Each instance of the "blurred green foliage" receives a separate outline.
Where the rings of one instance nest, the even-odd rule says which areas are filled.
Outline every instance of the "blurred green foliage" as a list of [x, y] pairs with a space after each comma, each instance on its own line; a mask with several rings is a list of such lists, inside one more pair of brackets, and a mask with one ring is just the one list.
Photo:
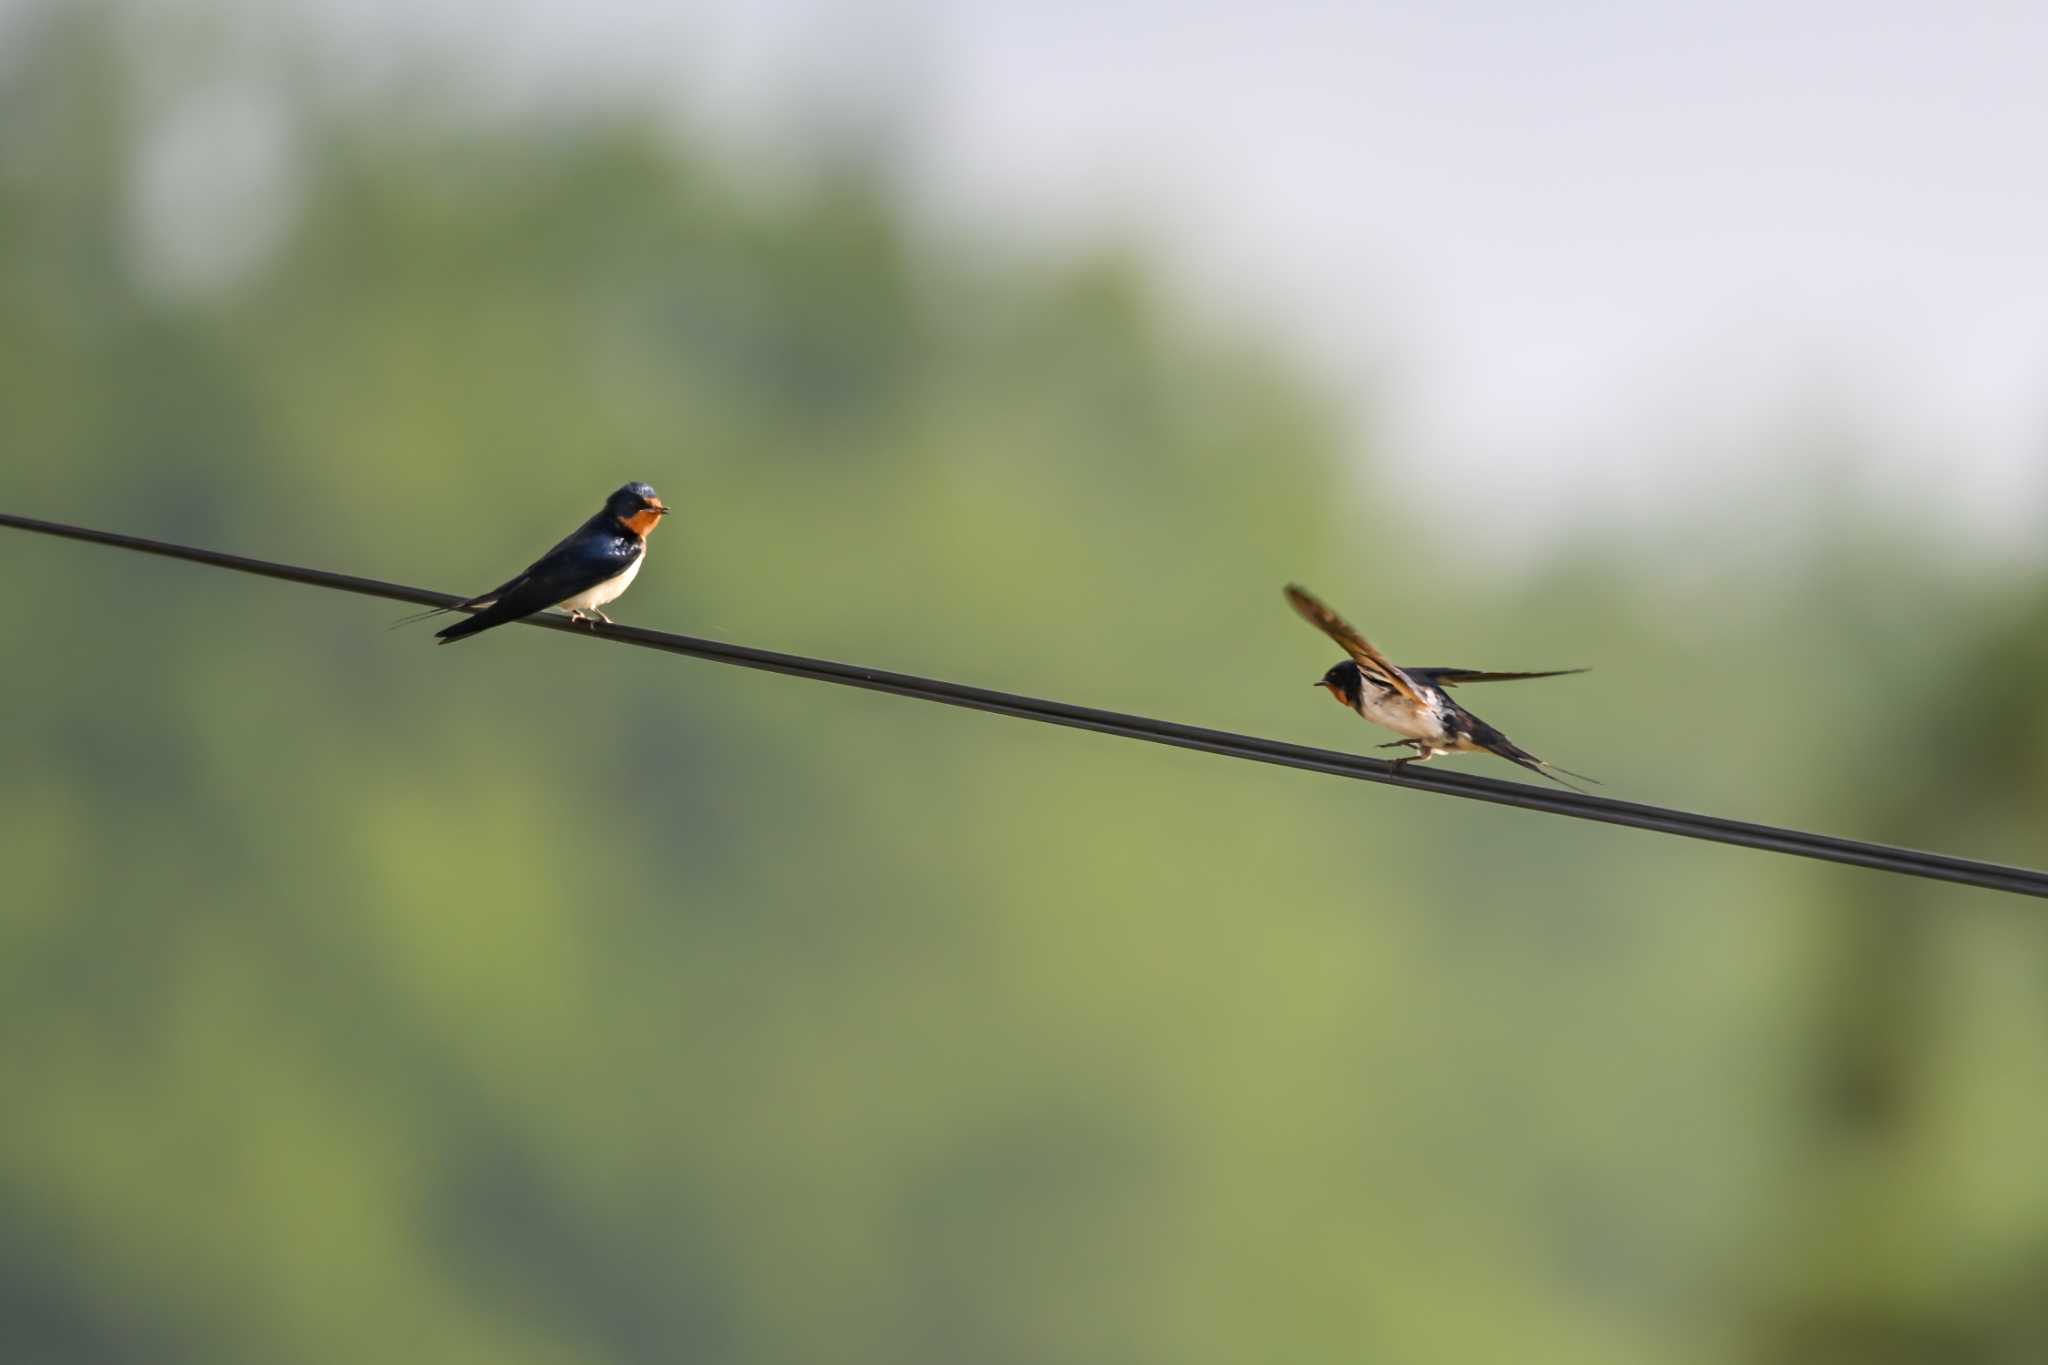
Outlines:
[[[14, 609], [0, 619], [0, 1327], [9, 1361], [1699, 1361], [2038, 1360], [2048, 1354], [2048, 930], [2024, 903], [1169, 752], [513, 629], [441, 651], [390, 606], [10, 534], [0, 548]], [[999, 266], [924, 241], [897, 208], [884, 170], [841, 162], [764, 184], [636, 114], [466, 118], [413, 91], [350, 95], [300, 58], [245, 89], [290, 148], [265, 197], [197, 207], [206, 230], [258, 243], [216, 280], [181, 277], [146, 190], [165, 132], [223, 79], [134, 36], [132, 11], [50, 5], [0, 29], [0, 499], [11, 509], [466, 591], [500, 579], [633, 477], [676, 503], [624, 619], [1326, 744], [1376, 741], [1308, 688], [1332, 653], [1280, 604], [1283, 580], [1314, 583], [1403, 659], [1507, 668], [1594, 664], [1593, 675], [1472, 698], [1522, 743], [1640, 797], [2022, 862], [2046, 862], [2048, 597], [1899, 556], [1853, 508], [1690, 563], [1698, 547], [1601, 547], [1512, 576], [1463, 564], [1456, 516], [1395, 506], [1265, 344], [1189, 319], [1129, 253]]]

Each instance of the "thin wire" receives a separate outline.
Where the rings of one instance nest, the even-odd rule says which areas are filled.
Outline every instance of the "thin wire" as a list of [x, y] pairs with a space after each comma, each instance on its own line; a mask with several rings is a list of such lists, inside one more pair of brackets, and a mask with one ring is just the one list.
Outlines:
[[[629, 626], [576, 624], [561, 614], [527, 617], [522, 624], [734, 665], [1210, 753], [1485, 802], [1918, 877], [2048, 898], [2048, 872], [1920, 851], [1456, 772], [1396, 768], [1385, 760], [887, 671]], [[426, 607], [451, 607], [463, 599], [453, 594], [0, 512], [0, 526]]]

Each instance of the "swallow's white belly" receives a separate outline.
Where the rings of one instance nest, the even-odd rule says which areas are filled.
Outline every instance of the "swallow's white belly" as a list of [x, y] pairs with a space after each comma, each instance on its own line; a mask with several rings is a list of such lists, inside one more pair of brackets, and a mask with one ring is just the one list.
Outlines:
[[1364, 718], [1406, 738], [1428, 740], [1444, 740], [1445, 732], [1440, 716], [1433, 707], [1418, 707], [1397, 693], [1382, 691], [1367, 684], [1367, 690], [1361, 700], [1360, 713]]
[[616, 600], [633, 581], [645, 557], [644, 553], [638, 556], [619, 574], [557, 604], [563, 610], [590, 611]]

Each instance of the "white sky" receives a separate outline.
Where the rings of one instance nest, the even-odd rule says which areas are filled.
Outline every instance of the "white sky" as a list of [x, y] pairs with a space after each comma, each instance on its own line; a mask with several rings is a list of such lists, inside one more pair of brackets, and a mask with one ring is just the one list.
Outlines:
[[[1780, 482], [1840, 478], [1926, 522], [1932, 539], [2027, 555], [2048, 530], [2048, 0], [1938, 6], [1894, 0], [1655, 0], [1556, 7], [1501, 0], [1399, 5], [1191, 0], [738, 0], [307, 0], [334, 41], [376, 53], [423, 41], [517, 100], [645, 86], [737, 139], [767, 148], [854, 108], [880, 111], [905, 138], [914, 191], [942, 230], [1024, 247], [1131, 230], [1165, 254], [1189, 295], [1286, 341], [1358, 405], [1397, 495], [1431, 518], [1488, 526], [1508, 553], [1616, 521], [1637, 526], [1772, 498]], [[1831, 438], [1835, 464], [1804, 455]]]

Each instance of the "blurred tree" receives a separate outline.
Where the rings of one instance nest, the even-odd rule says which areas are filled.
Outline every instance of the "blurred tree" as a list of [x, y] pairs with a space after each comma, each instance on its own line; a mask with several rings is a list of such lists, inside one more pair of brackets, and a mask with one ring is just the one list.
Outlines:
[[[2036, 1192], [2039, 1153], [2048, 1147], [2048, 1124], [2034, 1098], [2014, 1091], [2048, 1076], [2048, 930], [2028, 907], [2000, 902], [1968, 907], [1962, 932], [1939, 917], [1942, 898], [1906, 881], [1883, 881], [1839, 902], [1814, 979], [1813, 1045], [1799, 1097], [1802, 1132], [1791, 1166], [1796, 1227], [1770, 1260], [1786, 1279], [1761, 1302], [1762, 1358], [1788, 1362], [2036, 1361], [2048, 1356], [2048, 1200]], [[1900, 780], [1900, 765], [1889, 748], [1855, 765], [1842, 795], [1885, 840], [1968, 850], [2005, 848], [2048, 825], [2048, 716], [2039, 704], [2041, 679], [2048, 678], [2048, 599], [2036, 599], [1974, 645], [1936, 685], [1909, 693], [1899, 711], [1922, 749], [1941, 751], [1968, 779], [1954, 784]], [[1988, 969], [1991, 955], [2007, 959], [2006, 970]]]
[[[0, 1317], [9, 1361], [332, 1361], [1548, 1359], [1668, 1362], [2038, 1340], [2026, 1268], [2039, 1263], [2040, 975], [1981, 896], [1334, 784], [514, 631], [444, 652], [367, 603], [13, 536], [0, 549], [18, 609], [0, 617]], [[626, 604], [626, 618], [1325, 743], [1375, 740], [1307, 689], [1331, 659], [1277, 598], [1290, 577], [1319, 585], [1400, 655], [1500, 666], [1595, 663], [1590, 679], [1488, 701], [1509, 732], [1630, 794], [2039, 861], [2037, 657], [2018, 657], [1975, 746], [2029, 734], [2036, 764], [1985, 786], [1946, 730], [1900, 742], [1957, 767], [1853, 767], [1910, 688], [1932, 694], [1998, 630], [1994, 598], [1875, 553], [1881, 526], [1815, 540], [1815, 570], [1669, 586], [1657, 556], [1501, 573], [1464, 562], [1442, 507], [1397, 507], [1269, 345], [1186, 316], [1128, 249], [1015, 265], [964, 259], [919, 237], [871, 158], [765, 186], [634, 109], [481, 116], [432, 79], [353, 88], [314, 51], [268, 60], [140, 6], [17, 7], [0, 46], [0, 504], [452, 588], [482, 588], [547, 544], [624, 478], [649, 478], [678, 509]], [[1839, 1293], [1825, 1269], [1867, 1219], [1914, 1231], [1913, 1191], [1960, 1213]], [[1759, 706], [1754, 660], [1781, 678], [1828, 678], [1825, 706]], [[1886, 616], [1899, 577], [1946, 609]]]

